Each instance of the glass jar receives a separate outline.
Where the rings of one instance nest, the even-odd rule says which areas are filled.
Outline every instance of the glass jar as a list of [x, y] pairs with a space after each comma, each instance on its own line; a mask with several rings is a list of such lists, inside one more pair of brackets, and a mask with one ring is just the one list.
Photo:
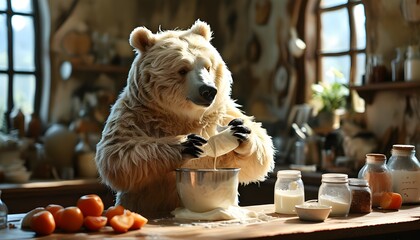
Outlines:
[[319, 189], [318, 196], [318, 202], [323, 205], [327, 205], [332, 207], [331, 211], [330, 216], [342, 217], [346, 217], [349, 213], [351, 202], [351, 192], [348, 183], [348, 174], [327, 173], [322, 175], [322, 183]]
[[274, 195], [275, 212], [285, 214], [296, 214], [295, 205], [304, 204], [304, 186], [303, 182], [301, 178], [301, 172], [297, 170], [281, 170], [277, 172], [277, 179], [275, 184]]
[[381, 54], [376, 54], [372, 55], [367, 57], [369, 57], [368, 62], [368, 67], [367, 74], [368, 72], [367, 79], [367, 83], [370, 84], [374, 83], [385, 82], [386, 81], [387, 73], [387, 69], [384, 63], [383, 58]]
[[417, 159], [415, 155], [415, 147], [412, 145], [393, 145], [392, 151], [392, 155], [388, 161], [387, 165], [391, 173], [392, 178], [393, 182], [393, 191], [399, 193], [402, 197], [404, 203], [420, 203], [420, 164]]
[[7, 221], [8, 209], [6, 205], [1, 199], [1, 189], [0, 192], [0, 229], [6, 228], [7, 226]]
[[405, 79], [407, 81], [420, 81], [420, 55], [419, 46], [417, 45], [415, 46], [409, 46], [407, 50], [407, 57], [405, 61], [404, 69]]
[[370, 213], [372, 210], [372, 195], [368, 183], [365, 179], [353, 178], [349, 178], [349, 186], [351, 191], [352, 197], [352, 199], [350, 209], [350, 213]]
[[360, 170], [358, 174], [358, 178], [365, 179], [368, 183], [372, 193], [372, 207], [377, 207], [380, 205], [380, 201], [381, 197], [384, 192], [392, 192], [392, 181], [391, 174], [386, 164], [386, 156], [383, 154], [379, 154], [371, 153], [366, 155], [366, 162], [364, 166]]
[[391, 64], [392, 72], [392, 81], [397, 82], [401, 82], [405, 80], [404, 73], [405, 52], [406, 50], [404, 49], [406, 48], [400, 47], [396, 49], [397, 55], [396, 53], [396, 58], [392, 60]]

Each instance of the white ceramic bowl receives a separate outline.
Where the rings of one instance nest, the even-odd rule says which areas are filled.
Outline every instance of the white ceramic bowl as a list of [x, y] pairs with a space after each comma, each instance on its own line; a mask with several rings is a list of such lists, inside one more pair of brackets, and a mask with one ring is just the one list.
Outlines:
[[176, 170], [176, 187], [183, 206], [193, 212], [199, 212], [197, 213], [207, 212], [219, 208], [227, 208], [231, 206], [238, 206], [238, 174], [240, 170], [239, 168], [223, 168], [215, 170], [216, 169], [189, 169], [183, 168]]
[[301, 220], [312, 221], [324, 221], [329, 215], [331, 211], [331, 206], [323, 205], [322, 205], [317, 202], [313, 201], [308, 201], [304, 203], [299, 205], [296, 205], [295, 208], [297, 214]]

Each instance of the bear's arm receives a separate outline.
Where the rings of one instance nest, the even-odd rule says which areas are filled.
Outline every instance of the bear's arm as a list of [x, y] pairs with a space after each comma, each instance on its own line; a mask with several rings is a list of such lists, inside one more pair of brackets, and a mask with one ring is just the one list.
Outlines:
[[182, 160], [182, 156], [179, 149], [179, 143], [183, 136], [171, 137], [153, 138], [146, 136], [136, 136], [133, 131], [122, 134], [118, 134], [121, 130], [111, 135], [105, 128], [101, 141], [97, 145], [96, 161], [99, 172], [103, 182], [110, 186], [112, 189], [120, 191], [133, 191], [138, 190], [173, 170], [179, 166]]
[[[230, 106], [227, 110], [224, 120], [224, 125], [226, 125], [232, 120], [236, 118], [240, 118], [244, 120], [244, 125], [251, 129], [248, 140], [240, 144], [237, 149], [228, 154], [235, 159], [236, 163], [241, 169], [239, 178], [240, 182], [246, 184], [251, 182], [262, 181], [267, 177], [268, 173], [274, 169], [274, 151], [272, 139], [267, 133], [267, 131], [263, 128], [259, 122], [255, 122], [253, 118], [244, 114], [235, 106]], [[226, 161], [232, 161], [231, 159], [227, 158]], [[227, 166], [231, 163], [226, 162]]]

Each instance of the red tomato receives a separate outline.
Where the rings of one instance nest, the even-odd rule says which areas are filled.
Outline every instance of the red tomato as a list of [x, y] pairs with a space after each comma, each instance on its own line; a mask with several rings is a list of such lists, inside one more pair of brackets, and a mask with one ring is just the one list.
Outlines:
[[380, 203], [380, 207], [383, 209], [388, 210], [397, 210], [401, 208], [402, 202], [402, 196], [398, 193], [390, 192], [386, 192], [381, 195]]
[[113, 219], [110, 220], [110, 224], [114, 231], [120, 233], [124, 233], [128, 231], [132, 226], [134, 222], [134, 217], [132, 213], [130, 211], [126, 210], [123, 215], [117, 215], [111, 218]]
[[56, 216], [58, 211], [62, 209], [64, 209], [64, 207], [60, 205], [54, 204], [49, 204], [45, 209], [50, 212], [53, 216], [57, 226], [58, 225], [57, 221], [58, 222], [56, 218], [57, 218]]
[[59, 220], [59, 224], [58, 225], [63, 231], [70, 232], [74, 232], [78, 231], [82, 227], [84, 218], [82, 213], [80, 209], [77, 207], [71, 206], [73, 207], [68, 207], [58, 211], [57, 216]]
[[116, 215], [120, 215], [124, 214], [124, 210], [125, 210], [123, 206], [119, 205], [115, 205], [117, 206], [112, 206], [107, 209], [105, 215], [106, 216], [108, 220], [108, 224], [110, 224], [110, 220]]
[[53, 216], [49, 211], [45, 210], [44, 210], [33, 215], [31, 219], [30, 225], [31, 229], [35, 231], [38, 235], [48, 235], [54, 232], [56, 225]]
[[107, 218], [103, 216], [86, 216], [84, 220], [84, 227], [91, 231], [97, 231], [106, 225], [107, 222]]
[[91, 216], [101, 216], [104, 209], [104, 205], [102, 200], [98, 195], [94, 194], [88, 194], [90, 195], [85, 195], [79, 198], [77, 203], [77, 207], [81, 210], [84, 216], [84, 217]]

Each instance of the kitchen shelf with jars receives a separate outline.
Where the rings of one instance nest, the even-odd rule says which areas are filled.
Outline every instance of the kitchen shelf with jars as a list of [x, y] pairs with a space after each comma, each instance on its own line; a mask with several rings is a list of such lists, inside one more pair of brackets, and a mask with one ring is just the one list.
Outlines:
[[367, 60], [365, 84], [361, 86], [351, 86], [350, 89], [357, 91], [360, 96], [369, 104], [371, 104], [375, 93], [383, 91], [390, 91], [407, 95], [419, 94], [420, 86], [420, 45], [411, 45], [407, 47], [400, 47], [396, 48], [396, 56], [391, 63], [391, 73], [389, 73], [381, 55], [377, 54], [370, 55]]

